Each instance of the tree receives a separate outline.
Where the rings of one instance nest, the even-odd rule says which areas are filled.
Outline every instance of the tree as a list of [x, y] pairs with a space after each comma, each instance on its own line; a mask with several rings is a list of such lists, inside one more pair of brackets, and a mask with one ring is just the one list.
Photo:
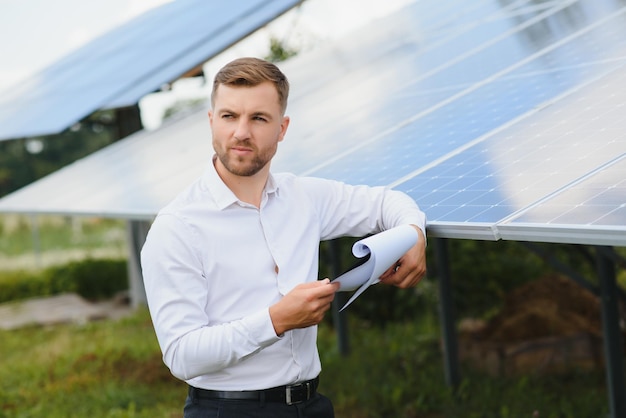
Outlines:
[[269, 54], [265, 58], [266, 60], [274, 63], [284, 61], [291, 57], [296, 55], [299, 51], [295, 48], [291, 48], [287, 46], [285, 42], [278, 39], [274, 37], [270, 37], [270, 50]]

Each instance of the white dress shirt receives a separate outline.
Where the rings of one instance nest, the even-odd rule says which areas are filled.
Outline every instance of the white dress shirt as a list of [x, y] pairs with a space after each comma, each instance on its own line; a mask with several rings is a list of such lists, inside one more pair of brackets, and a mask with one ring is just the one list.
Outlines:
[[413, 200], [403, 193], [379, 187], [353, 186], [333, 181], [283, 173], [270, 175], [264, 191], [260, 208], [241, 202], [221, 180], [212, 163], [206, 172], [160, 212], [153, 223], [142, 251], [141, 260], [149, 308], [164, 360], [173, 375], [195, 387], [218, 390], [257, 390], [313, 379], [320, 373], [321, 367], [316, 345], [317, 326], [292, 330], [276, 336], [269, 314], [269, 307], [298, 284], [318, 280], [318, 257], [320, 241], [348, 235], [358, 237], [404, 224], [414, 224], [424, 229], [425, 217]]

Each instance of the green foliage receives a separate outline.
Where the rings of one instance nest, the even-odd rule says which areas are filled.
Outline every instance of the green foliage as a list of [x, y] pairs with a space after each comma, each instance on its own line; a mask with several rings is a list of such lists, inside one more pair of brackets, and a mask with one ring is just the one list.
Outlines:
[[[455, 305], [459, 316], [483, 316], [499, 308], [502, 296], [509, 290], [529, 280], [536, 278], [545, 268], [543, 262], [523, 247], [510, 242], [490, 242], [455, 240], [450, 240], [450, 268], [454, 284]], [[361, 318], [379, 326], [396, 321], [402, 321], [414, 318], [425, 312], [435, 312], [438, 305], [437, 270], [432, 242], [427, 249], [428, 276], [415, 289], [407, 290], [398, 289], [390, 286], [378, 285], [367, 289], [349, 309]], [[350, 250], [356, 238], [342, 238], [333, 243], [327, 242], [322, 244], [321, 251], [322, 260], [319, 277], [337, 277], [337, 272], [332, 268], [333, 256], [339, 259], [339, 273], [348, 270], [356, 261]]]
[[0, 417], [42, 417], [51, 418], [74, 417], [180, 417], [185, 394], [184, 385], [174, 379], [163, 364], [151, 323], [147, 311], [141, 310], [135, 316], [118, 321], [103, 321], [82, 326], [72, 325], [41, 329], [31, 328], [0, 332], [0, 339], [3, 343], [0, 347]]
[[582, 418], [606, 414], [608, 402], [603, 373], [575, 371], [564, 374], [548, 376], [526, 376], [494, 378], [474, 371], [466, 364], [462, 369], [464, 379], [456, 394], [445, 384], [438, 334], [432, 332], [434, 316], [419, 318], [411, 323], [390, 323], [384, 330], [363, 326], [361, 322], [351, 323], [351, 341], [352, 351], [348, 357], [338, 355], [333, 337], [328, 328], [321, 328], [319, 342], [323, 366], [321, 391], [333, 399], [338, 417], [351, 418], [406, 417], [452, 418], [461, 417], [480, 418], [555, 417]]
[[319, 344], [323, 367], [320, 391], [332, 398], [338, 417], [404, 417], [413, 416], [415, 408], [425, 414], [432, 413], [452, 399], [450, 391], [445, 384], [441, 367], [441, 356], [438, 349], [437, 335], [432, 333], [432, 318], [419, 318], [414, 323], [390, 324], [383, 330], [373, 328], [359, 321], [350, 321], [351, 337], [350, 344], [352, 348], [349, 356], [345, 357], [340, 356], [334, 346], [334, 336], [325, 328], [320, 329]]
[[[357, 320], [352, 321], [350, 333], [352, 352], [347, 358], [338, 354], [336, 336], [332, 328], [321, 324], [318, 342], [323, 368], [319, 391], [332, 399], [338, 418], [380, 418], [384, 417], [423, 418], [510, 418], [514, 417], [579, 418], [607, 416], [608, 400], [603, 373], [575, 371], [562, 375], [494, 378], [475, 372], [463, 365], [464, 380], [455, 394], [445, 384], [438, 334], [433, 331], [433, 315], [409, 322], [390, 324], [383, 330]], [[112, 418], [182, 417], [182, 408], [186, 394], [186, 384], [173, 378], [163, 363], [147, 309], [139, 309], [133, 316], [117, 321], [102, 321], [79, 325], [66, 325], [44, 328], [27, 328], [0, 332], [0, 417], [58, 418], [73, 417]]]
[[[373, 326], [385, 327], [390, 323], [411, 321], [424, 316], [429, 316], [437, 312], [438, 296], [436, 284], [433, 280], [426, 278], [414, 289], [401, 289], [391, 286], [379, 284], [369, 288], [348, 308], [350, 315]], [[339, 296], [347, 301], [351, 294], [344, 293]]]
[[[94, 114], [79, 124], [59, 134], [26, 139], [16, 139], [8, 141], [0, 141], [0, 196], [3, 196], [28, 184], [48, 174], [113, 142], [116, 134], [113, 125], [114, 111], [101, 111]], [[32, 147], [35, 142], [38, 147]]]
[[26, 271], [11, 271], [0, 273], [0, 303], [4, 302], [21, 300], [36, 296], [44, 296], [61, 293], [63, 288], [69, 286], [62, 284], [56, 289], [57, 283], [51, 283], [45, 275], [34, 272]]
[[624, 289], [626, 289], [626, 270], [621, 270], [623, 271], [618, 272], [617, 277], [617, 282], [620, 287]]
[[[470, 317], [487, 318], [498, 312], [507, 293], [523, 284], [554, 272], [555, 268], [548, 261], [549, 257], [586, 278], [592, 283], [597, 282], [593, 254], [589, 248], [583, 246], [552, 244], [536, 244], [532, 246], [522, 243], [510, 241], [447, 240], [449, 255], [449, 267], [452, 280], [454, 302], [457, 318]], [[404, 290], [382, 285], [378, 285], [367, 289], [349, 309], [361, 318], [379, 326], [396, 321], [403, 321], [420, 315], [424, 312], [434, 312], [438, 304], [437, 280], [440, 274], [434, 253], [435, 241], [431, 238], [427, 251], [428, 276], [413, 290]], [[320, 278], [328, 277], [334, 278], [354, 265], [355, 259], [350, 250], [357, 238], [341, 238], [332, 242], [323, 242], [320, 248]], [[626, 271], [618, 271], [618, 282], [625, 281]], [[617, 249], [618, 254], [623, 254], [624, 249]]]
[[298, 49], [288, 47], [285, 42], [278, 39], [274, 37], [270, 37], [270, 52], [264, 59], [268, 61], [276, 63], [279, 62], [284, 61], [298, 54]]
[[69, 263], [69, 264], [48, 269], [51, 282], [62, 282], [66, 281], [71, 287], [75, 287], [75, 291], [84, 298], [94, 300], [108, 298], [120, 291], [128, 288], [127, 266], [125, 260], [87, 259], [82, 261]]
[[[466, 316], [482, 317], [499, 309], [505, 294], [524, 283], [535, 279], [548, 271], [547, 266], [533, 253], [517, 242], [505, 241], [494, 241], [448, 240], [449, 246], [450, 271], [452, 278], [454, 289], [455, 306], [459, 315]], [[434, 266], [434, 276], [439, 274]]]
[[548, 376], [522, 376], [506, 378], [491, 378], [474, 372], [469, 369], [455, 396], [455, 401], [447, 410], [447, 416], [465, 416], [471, 418], [509, 418], [524, 417], [557, 418], [579, 418], [608, 416], [608, 395], [606, 391], [604, 374], [600, 372], [573, 370], [566, 373]]
[[128, 288], [126, 260], [106, 259], [86, 259], [81, 261], [73, 262], [59, 266], [55, 266], [39, 271], [8, 271], [0, 272], [0, 302], [5, 302], [72, 292], [77, 293], [87, 299], [95, 300], [108, 298], [119, 292]]
[[184, 112], [188, 110], [196, 108], [205, 103], [206, 99], [204, 98], [195, 98], [191, 99], [185, 99], [176, 101], [173, 105], [165, 109], [163, 113], [162, 119], [165, 120], [170, 118], [179, 113]]

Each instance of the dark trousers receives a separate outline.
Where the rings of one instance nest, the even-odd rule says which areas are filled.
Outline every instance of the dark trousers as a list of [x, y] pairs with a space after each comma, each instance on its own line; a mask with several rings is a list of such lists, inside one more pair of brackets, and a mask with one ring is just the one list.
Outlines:
[[188, 396], [185, 403], [184, 412], [184, 418], [305, 418], [334, 418], [334, 410], [331, 400], [317, 392], [310, 400], [291, 405], [283, 403], [245, 400], [201, 399]]

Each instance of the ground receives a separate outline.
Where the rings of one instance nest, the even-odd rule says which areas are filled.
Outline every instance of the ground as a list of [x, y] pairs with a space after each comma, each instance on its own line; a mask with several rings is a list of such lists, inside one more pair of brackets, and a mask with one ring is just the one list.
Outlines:
[[514, 375], [520, 373], [547, 373], [562, 372], [575, 369], [600, 369], [604, 368], [603, 336], [600, 299], [592, 293], [568, 278], [555, 275], [545, 277], [529, 282], [506, 295], [502, 310], [488, 321], [465, 320], [460, 323], [459, 349], [462, 360], [494, 375]]
[[537, 338], [553, 336], [566, 336], [584, 332], [598, 337], [602, 336], [602, 324], [599, 298], [592, 293], [570, 279], [557, 275], [545, 277], [525, 284], [506, 295], [503, 309], [487, 323], [485, 327], [476, 337], [486, 340], [497, 342], [517, 342]]

